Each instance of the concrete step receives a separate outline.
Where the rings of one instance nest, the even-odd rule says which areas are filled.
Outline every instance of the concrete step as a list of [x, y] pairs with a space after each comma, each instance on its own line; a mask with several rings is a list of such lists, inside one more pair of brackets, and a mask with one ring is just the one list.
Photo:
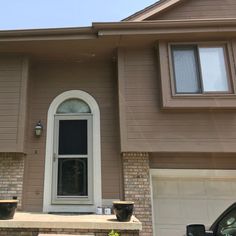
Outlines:
[[45, 234], [39, 233], [38, 236], [94, 236], [94, 234], [79, 234], [75, 235], [73, 234], [74, 235], [70, 234], [51, 234], [47, 233]]

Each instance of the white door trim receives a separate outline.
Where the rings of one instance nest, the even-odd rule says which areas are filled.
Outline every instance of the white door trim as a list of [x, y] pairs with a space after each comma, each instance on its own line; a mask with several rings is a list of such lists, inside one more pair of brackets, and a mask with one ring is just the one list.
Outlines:
[[[47, 123], [46, 149], [45, 162], [44, 187], [43, 208], [43, 212], [95, 212], [97, 206], [101, 206], [102, 200], [102, 195], [101, 172], [101, 149], [100, 126], [100, 112], [99, 107], [95, 99], [91, 95], [86, 92], [79, 90], [70, 90], [72, 91], [67, 91], [57, 96], [52, 102], [48, 110]], [[64, 101], [71, 98], [75, 98], [80, 99], [86, 102], [90, 107], [93, 118], [92, 124], [93, 128], [93, 133], [92, 137], [93, 141], [93, 182], [94, 204], [92, 205], [52, 205], [52, 177], [53, 147], [54, 125], [54, 116], [56, 113], [58, 106]]]

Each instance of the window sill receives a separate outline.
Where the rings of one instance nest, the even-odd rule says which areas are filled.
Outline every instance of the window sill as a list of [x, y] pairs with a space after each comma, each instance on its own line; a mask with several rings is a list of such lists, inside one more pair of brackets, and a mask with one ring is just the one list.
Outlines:
[[230, 94], [225, 95], [177, 95], [173, 96], [163, 95], [162, 106], [163, 109], [175, 109], [173, 108], [180, 109], [189, 109], [193, 108], [208, 109], [235, 109], [236, 107], [236, 95], [234, 94]]
[[236, 98], [236, 94], [228, 93], [208, 93], [206, 94], [176, 94], [172, 95], [172, 98], [177, 98], [175, 99], [182, 98], [197, 98], [197, 99], [216, 98], [222, 99], [223, 97], [223, 99], [228, 98]]
[[52, 204], [53, 205], [79, 205], [77, 204], [84, 205], [92, 205], [94, 204], [93, 200], [92, 200], [87, 197], [83, 198], [63, 198], [65, 199], [61, 198], [53, 199]]

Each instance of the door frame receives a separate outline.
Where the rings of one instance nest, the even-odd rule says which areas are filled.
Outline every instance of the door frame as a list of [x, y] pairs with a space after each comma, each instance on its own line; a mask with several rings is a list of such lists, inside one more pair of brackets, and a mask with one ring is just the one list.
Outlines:
[[[51, 103], [48, 111], [47, 122], [46, 147], [45, 163], [44, 184], [43, 207], [43, 212], [95, 212], [97, 207], [102, 205], [102, 200], [101, 165], [101, 148], [100, 125], [100, 112], [99, 107], [95, 99], [91, 95], [86, 92], [79, 90], [71, 90], [63, 93], [57, 96]], [[93, 204], [85, 204], [81, 205], [77, 204], [72, 205], [70, 204], [60, 204], [60, 205], [52, 203], [52, 177], [53, 155], [54, 131], [54, 116], [56, 113], [58, 107], [63, 101], [74, 98], [80, 99], [86, 102], [91, 109], [92, 119], [92, 123], [93, 131], [92, 138], [93, 172], [93, 191], [94, 199]]]

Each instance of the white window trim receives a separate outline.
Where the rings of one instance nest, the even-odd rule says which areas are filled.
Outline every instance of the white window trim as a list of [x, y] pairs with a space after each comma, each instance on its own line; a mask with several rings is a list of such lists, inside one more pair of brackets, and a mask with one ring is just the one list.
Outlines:
[[[95, 99], [90, 95], [86, 92], [79, 90], [72, 90], [63, 93], [57, 96], [52, 102], [50, 106], [48, 111], [47, 122], [46, 150], [45, 163], [44, 186], [43, 212], [95, 212], [97, 207], [102, 205], [102, 195], [101, 172], [101, 148], [100, 125], [100, 112], [99, 107]], [[77, 98], [85, 101], [90, 107], [93, 118], [92, 124], [93, 128], [93, 133], [92, 137], [93, 141], [93, 186], [94, 200], [94, 204], [90, 205], [52, 205], [52, 176], [53, 154], [53, 147], [54, 125], [54, 116], [56, 113], [58, 106], [64, 101], [71, 98]]]

